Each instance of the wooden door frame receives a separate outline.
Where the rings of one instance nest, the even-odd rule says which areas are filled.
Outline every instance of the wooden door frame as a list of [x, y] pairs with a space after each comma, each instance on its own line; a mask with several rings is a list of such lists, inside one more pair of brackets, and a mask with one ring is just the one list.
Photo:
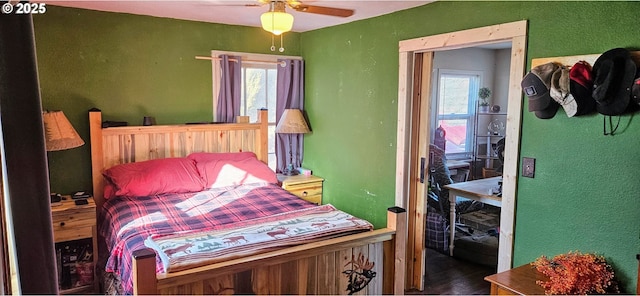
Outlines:
[[425, 255], [424, 246], [426, 215], [426, 203], [425, 184], [420, 183], [419, 177], [420, 169], [420, 159], [424, 158], [427, 162], [422, 167], [428, 167], [428, 146], [422, 137], [415, 138], [419, 131], [428, 131], [430, 103], [431, 83], [423, 77], [416, 83], [415, 68], [421, 68], [424, 73], [431, 73], [433, 52], [470, 47], [478, 45], [510, 41], [512, 45], [509, 82], [505, 152], [503, 175], [503, 190], [498, 257], [498, 272], [510, 269], [512, 265], [515, 209], [522, 107], [522, 93], [520, 87], [526, 64], [527, 20], [514, 22], [400, 41], [399, 46], [399, 78], [398, 101], [397, 150], [396, 161], [396, 191], [395, 195], [396, 205], [407, 209], [409, 220], [408, 230], [412, 235], [407, 243], [407, 288], [423, 290], [424, 286]]

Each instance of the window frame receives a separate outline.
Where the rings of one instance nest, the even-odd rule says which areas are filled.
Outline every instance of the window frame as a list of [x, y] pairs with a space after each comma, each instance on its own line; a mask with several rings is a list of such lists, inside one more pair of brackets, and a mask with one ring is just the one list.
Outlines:
[[[483, 71], [452, 69], [438, 69], [434, 84], [435, 85], [434, 104], [432, 120], [432, 128], [431, 133], [432, 143], [435, 133], [435, 129], [438, 127], [441, 120], [467, 120], [467, 126], [465, 140], [465, 152], [460, 152], [450, 153], [445, 152], [446, 156], [451, 159], [467, 159], [471, 158], [474, 152], [474, 137], [476, 129], [475, 118], [477, 112], [478, 90], [482, 86], [483, 76]], [[441, 95], [441, 83], [442, 77], [447, 75], [456, 76], [460, 76], [475, 77], [475, 83], [470, 84], [467, 106], [468, 113], [462, 114], [446, 114], [440, 115]]]

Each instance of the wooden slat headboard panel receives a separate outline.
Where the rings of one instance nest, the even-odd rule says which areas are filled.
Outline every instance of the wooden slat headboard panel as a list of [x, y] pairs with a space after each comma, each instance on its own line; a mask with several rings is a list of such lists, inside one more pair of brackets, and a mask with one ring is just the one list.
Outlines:
[[92, 167], [93, 193], [98, 210], [104, 202], [103, 195], [104, 180], [102, 174], [105, 169], [119, 164], [171, 157], [184, 157], [194, 152], [233, 152], [250, 151], [255, 153], [261, 161], [268, 163], [267, 133], [268, 127], [267, 110], [260, 110], [259, 115], [259, 121], [255, 123], [202, 124], [163, 125], [155, 126], [133, 126], [102, 128], [102, 118], [101, 111], [89, 111]]

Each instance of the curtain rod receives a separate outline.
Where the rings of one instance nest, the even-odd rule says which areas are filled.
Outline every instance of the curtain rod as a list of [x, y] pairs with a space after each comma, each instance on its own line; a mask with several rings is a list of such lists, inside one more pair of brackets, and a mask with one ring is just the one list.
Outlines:
[[[268, 61], [250, 60], [242, 60], [244, 61], [259, 64], [278, 64], [282, 67], [284, 67], [286, 66], [286, 62], [274, 62]], [[204, 60], [220, 60], [222, 59], [217, 57], [199, 56], [195, 56], [195, 59]], [[235, 62], [239, 62], [237, 61], [239, 60], [230, 58], [229, 60]]]

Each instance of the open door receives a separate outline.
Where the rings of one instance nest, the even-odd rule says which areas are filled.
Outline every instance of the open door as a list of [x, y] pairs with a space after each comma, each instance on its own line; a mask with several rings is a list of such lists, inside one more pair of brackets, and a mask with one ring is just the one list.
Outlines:
[[413, 89], [420, 90], [413, 92], [411, 102], [412, 118], [412, 127], [410, 138], [419, 140], [415, 145], [411, 145], [410, 152], [410, 159], [418, 161], [418, 165], [412, 166], [409, 172], [409, 179], [413, 181], [409, 182], [409, 196], [420, 197], [408, 199], [409, 208], [413, 209], [413, 213], [409, 215], [408, 225], [414, 227], [408, 231], [407, 254], [413, 254], [413, 258], [407, 258], [407, 274], [405, 286], [420, 290], [424, 290], [424, 281], [425, 267], [423, 263], [425, 259], [425, 241], [427, 201], [429, 164], [429, 137], [430, 121], [420, 119], [426, 117], [430, 109], [429, 89], [430, 87], [433, 52], [418, 53], [414, 56], [413, 71]]
[[407, 289], [424, 290], [425, 255], [426, 198], [427, 184], [420, 179], [428, 166], [429, 120], [431, 80], [433, 52], [508, 41], [512, 43], [508, 96], [507, 123], [503, 177], [502, 205], [498, 257], [498, 272], [511, 269], [513, 247], [515, 204], [518, 167], [522, 102], [522, 93], [520, 89], [520, 80], [524, 77], [527, 21], [521, 21], [401, 41], [399, 45], [399, 73], [398, 118], [396, 171], [396, 205], [406, 208], [409, 215], [407, 257]]

